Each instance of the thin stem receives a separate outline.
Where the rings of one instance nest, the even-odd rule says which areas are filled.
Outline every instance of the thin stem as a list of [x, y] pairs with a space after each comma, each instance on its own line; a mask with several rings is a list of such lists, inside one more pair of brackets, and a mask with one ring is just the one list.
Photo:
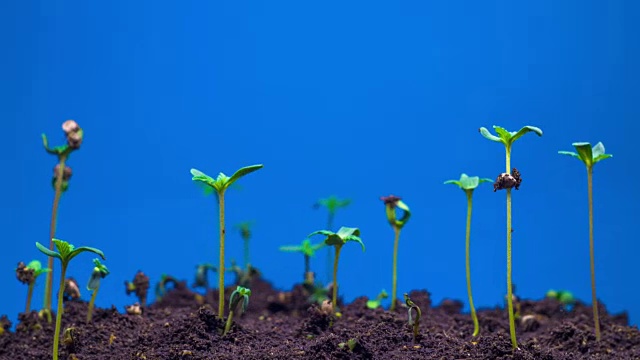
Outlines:
[[29, 313], [30, 311], [30, 307], [33, 291], [35, 280], [33, 282], [29, 283], [28, 290], [25, 313]]
[[65, 280], [67, 264], [62, 263], [61, 269], [61, 276], [60, 285], [58, 293], [58, 299], [55, 329], [53, 347], [53, 360], [58, 360], [58, 353], [60, 332], [61, 324], [63, 309], [63, 297], [65, 285]]
[[[332, 260], [334, 254], [333, 251], [333, 247], [328, 245], [327, 250], [327, 258], [326, 262], [327, 276], [327, 281], [330, 281], [331, 277], [331, 258]], [[330, 210], [328, 215], [327, 226], [327, 230], [332, 231], [333, 231], [333, 222], [335, 214]]]
[[594, 318], [596, 339], [598, 342], [601, 339], [600, 326], [598, 310], [598, 303], [596, 293], [595, 268], [594, 249], [593, 215], [593, 203], [592, 180], [592, 167], [587, 167], [588, 187], [588, 195], [589, 217], [590, 260], [591, 280], [593, 314]]
[[[50, 232], [49, 239], [50, 244], [49, 249], [53, 251], [54, 249], [54, 245], [53, 240], [55, 236], [57, 221], [57, 215], [60, 198], [61, 198], [63, 177], [67, 155], [65, 152], [59, 156], [59, 162], [58, 171], [56, 172], [55, 193], [52, 208], [52, 214], [50, 224]], [[48, 267], [51, 271], [48, 272], [45, 285], [44, 309], [51, 311], [52, 306], [52, 289], [53, 277], [54, 261], [53, 257], [49, 257], [48, 262]]]
[[306, 279], [306, 274], [310, 272], [310, 258], [309, 256], [305, 254], [304, 257], [304, 261], [305, 277]]
[[[515, 330], [515, 324], [513, 304], [512, 277], [512, 210], [511, 188], [506, 188], [507, 226], [507, 299], [509, 320], [510, 334], [512, 346], [515, 349], [519, 348], [518, 347]], [[510, 162], [511, 150], [510, 146], [506, 146], [506, 172], [510, 175]]]
[[244, 240], [244, 265], [247, 270], [249, 269], [248, 267], [250, 262], [249, 245], [249, 243], [250, 239], [248, 238]]
[[225, 327], [223, 334], [223, 336], [227, 334], [231, 327], [232, 323], [232, 320], [234, 313], [232, 309], [229, 313]]
[[338, 264], [341, 247], [340, 245], [336, 245], [335, 250], [335, 258], [333, 268], [333, 287], [332, 302], [332, 306], [334, 310], [334, 312], [337, 307], [337, 292], [338, 288], [337, 275]]
[[473, 337], [477, 336], [480, 330], [477, 316], [472, 296], [471, 276], [470, 263], [470, 234], [471, 226], [472, 204], [472, 198], [473, 190], [466, 190], [468, 210], [467, 208], [466, 235], [465, 249], [466, 261], [466, 270], [467, 288], [470, 308], [472, 319], [474, 324], [474, 328]]
[[86, 322], [89, 323], [90, 323], [92, 319], [92, 315], [94, 307], [95, 301], [99, 289], [99, 285], [93, 292], [88, 307], [87, 318]]
[[225, 283], [224, 276], [225, 272], [224, 253], [225, 232], [224, 209], [224, 190], [219, 192], [219, 211], [220, 243], [219, 266], [219, 299], [218, 316], [222, 319], [224, 314], [225, 292]]
[[395, 235], [394, 244], [393, 263], [392, 282], [391, 304], [390, 311], [394, 311], [396, 306], [397, 281], [397, 264], [398, 246], [399, 242], [400, 230], [397, 226], [393, 226], [394, 231]]

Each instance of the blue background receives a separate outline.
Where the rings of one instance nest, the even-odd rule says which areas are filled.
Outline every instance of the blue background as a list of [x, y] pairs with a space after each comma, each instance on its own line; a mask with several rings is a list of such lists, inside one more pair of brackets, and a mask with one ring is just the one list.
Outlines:
[[[279, 252], [279, 245], [299, 243], [309, 232], [326, 227], [326, 211], [311, 209], [316, 199], [333, 194], [353, 199], [353, 205], [337, 213], [336, 224], [361, 227], [366, 254], [355, 243], [344, 248], [339, 273], [342, 294], [349, 301], [360, 295], [374, 296], [383, 288], [390, 290], [393, 236], [379, 195], [400, 194], [414, 214], [402, 233], [399, 258], [399, 293], [416, 288], [428, 288], [436, 302], [448, 297], [466, 300], [464, 269], [464, 232], [466, 204], [463, 192], [441, 182], [467, 174], [494, 178], [504, 170], [504, 147], [480, 137], [479, 126], [501, 125], [513, 131], [526, 124], [542, 127], [545, 136], [526, 135], [514, 145], [512, 164], [521, 170], [524, 180], [521, 190], [514, 193], [514, 280], [521, 297], [541, 298], [548, 288], [572, 289], [576, 296], [590, 303], [586, 173], [580, 161], [556, 154], [558, 150], [572, 150], [572, 141], [602, 141], [614, 158], [597, 164], [594, 176], [596, 257], [598, 294], [611, 311], [628, 310], [635, 325], [640, 318], [637, 281], [639, 190], [635, 132], [639, 130], [640, 3], [636, 1], [577, 1], [515, 3], [507, 1], [389, 2], [235, 2], [201, 1], [168, 2], [4, 1], [0, 6], [1, 117], [4, 133], [1, 223], [4, 250], [0, 251], [1, 312], [14, 318], [23, 309], [27, 288], [14, 279], [16, 262], [46, 258], [35, 249], [34, 242], [47, 243], [52, 198], [51, 175], [56, 159], [43, 151], [39, 134], [44, 131], [55, 145], [64, 143], [60, 123], [75, 118], [85, 131], [84, 145], [68, 161], [75, 173], [61, 202], [57, 238], [104, 249], [110, 271], [97, 300], [99, 306], [117, 305], [119, 309], [136, 300], [125, 295], [123, 284], [141, 268], [156, 282], [163, 272], [192, 281], [197, 262], [218, 262], [217, 208], [214, 197], [204, 197], [188, 173], [192, 166], [212, 175], [260, 162], [265, 168], [240, 180], [242, 189], [227, 192], [227, 225], [255, 219], [251, 261], [278, 287], [286, 289], [301, 280], [302, 256]], [[481, 307], [502, 304], [505, 291], [505, 194], [485, 184], [475, 192], [472, 234], [472, 277], [476, 304]], [[82, 255], [72, 262], [69, 273], [85, 284], [92, 268], [92, 256]], [[229, 229], [227, 258], [243, 259], [240, 235]], [[33, 306], [41, 305], [45, 278], [39, 278]], [[323, 279], [325, 252], [311, 262]]]

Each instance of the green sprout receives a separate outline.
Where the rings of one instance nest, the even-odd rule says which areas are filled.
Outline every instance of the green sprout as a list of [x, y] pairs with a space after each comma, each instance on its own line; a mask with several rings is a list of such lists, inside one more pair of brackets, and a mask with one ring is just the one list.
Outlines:
[[342, 248], [347, 242], [351, 241], [359, 243], [361, 246], [364, 253], [365, 249], [365, 246], [360, 237], [360, 231], [358, 228], [342, 227], [335, 233], [329, 230], [320, 230], [312, 233], [307, 236], [309, 238], [318, 234], [326, 236], [324, 242], [326, 245], [335, 247], [335, 255], [333, 267], [333, 283], [332, 306], [334, 310], [337, 309], [337, 288], [338, 290], [337, 274], [338, 264], [340, 252]]
[[50, 257], [59, 259], [61, 263], [61, 278], [58, 294], [58, 300], [54, 338], [53, 345], [53, 360], [58, 360], [58, 352], [60, 333], [61, 322], [63, 310], [63, 297], [65, 285], [65, 277], [67, 268], [71, 260], [82, 252], [89, 252], [97, 254], [104, 260], [106, 259], [102, 251], [96, 248], [88, 247], [80, 247], [76, 248], [71, 244], [65, 241], [57, 239], [53, 240], [55, 246], [58, 251], [53, 251], [36, 242], [36, 246], [41, 252]]
[[358, 344], [358, 339], [354, 338], [351, 338], [345, 342], [342, 342], [338, 344], [338, 346], [340, 349], [344, 349], [345, 347], [350, 351], [348, 352], [353, 352], [353, 351]]
[[218, 315], [221, 319], [224, 314], [224, 276], [225, 272], [224, 255], [224, 243], [226, 230], [225, 227], [224, 199], [225, 191], [235, 182], [242, 177], [263, 167], [261, 164], [244, 167], [238, 170], [230, 177], [221, 172], [215, 179], [203, 173], [196, 169], [191, 169], [192, 180], [205, 185], [205, 193], [209, 194], [212, 193], [216, 194], [219, 207], [219, 222], [220, 240], [219, 263], [218, 271], [219, 277], [219, 300]]
[[107, 267], [103, 264], [102, 264], [98, 258], [93, 259], [94, 267], [89, 281], [87, 286], [87, 290], [93, 291], [88, 307], [87, 319], [86, 322], [90, 323], [92, 319], [93, 310], [95, 302], [100, 285], [100, 281], [108, 275], [109, 271]]
[[[415, 343], [419, 334], [419, 325], [421, 318], [421, 311], [419, 307], [411, 300], [407, 293], [404, 293], [405, 304], [408, 308], [408, 324], [412, 327], [413, 333], [413, 342]], [[412, 315], [412, 310], [415, 310], [416, 315], [414, 319]]]
[[208, 263], [204, 263], [196, 266], [196, 274], [194, 282], [192, 286], [194, 288], [201, 287], [208, 291], [209, 283], [207, 273], [209, 271], [215, 272], [218, 270], [212, 264]]
[[161, 274], [161, 278], [160, 280], [156, 285], [155, 290], [156, 300], [159, 301], [166, 295], [167, 291], [167, 285], [171, 283], [172, 284], [174, 289], [178, 286], [179, 281], [174, 277], [166, 274]]
[[306, 238], [308, 239], [304, 239], [300, 245], [282, 246], [278, 249], [281, 251], [288, 252], [298, 252], [303, 254], [304, 258], [304, 274], [303, 278], [305, 284], [313, 283], [313, 275], [310, 269], [310, 258], [315, 256], [315, 252], [326, 245], [323, 243], [312, 245], [310, 239]]
[[[399, 238], [401, 230], [410, 218], [411, 213], [408, 207], [401, 199], [402, 198], [392, 195], [384, 196], [380, 198], [385, 203], [386, 214], [387, 218], [395, 233], [394, 243], [393, 262], [392, 284], [391, 301], [390, 311], [394, 311], [396, 307], [397, 285], [397, 262]], [[401, 209], [404, 212], [401, 218], [397, 220], [396, 213], [396, 207]]]
[[252, 279], [260, 275], [259, 270], [253, 267], [249, 264], [247, 268], [243, 269], [237, 265], [236, 261], [232, 259], [230, 268], [225, 271], [233, 273], [236, 275], [235, 284], [245, 287], [250, 287]]
[[234, 225], [234, 228], [240, 231], [241, 238], [243, 239], [244, 245], [244, 264], [245, 268], [249, 269], [250, 263], [250, 249], [249, 245], [252, 234], [251, 229], [254, 223], [253, 221], [246, 221], [238, 224]]
[[381, 306], [382, 299], [383, 300], [387, 298], [388, 298], [388, 294], [384, 289], [377, 295], [376, 299], [368, 300], [366, 304], [367, 308], [372, 309], [372, 310], [377, 308]]
[[28, 285], [28, 292], [27, 296], [25, 313], [29, 313], [33, 291], [36, 280], [41, 274], [50, 272], [51, 270], [48, 268], [43, 268], [40, 261], [36, 260], [32, 260], [27, 266], [22, 262], [19, 263], [16, 271], [17, 279], [21, 282]]
[[[45, 151], [50, 154], [57, 156], [58, 160], [58, 164], [54, 167], [54, 175], [52, 182], [55, 193], [53, 202], [51, 219], [50, 224], [49, 249], [53, 252], [54, 247], [53, 241], [56, 231], [58, 207], [62, 193], [67, 191], [69, 181], [72, 175], [72, 169], [65, 164], [72, 152], [79, 149], [83, 139], [83, 129], [73, 120], [67, 120], [62, 125], [62, 130], [65, 131], [67, 143], [63, 145], [53, 147], [49, 147], [47, 136], [44, 134], [41, 135]], [[51, 269], [47, 276], [45, 285], [44, 310], [47, 314], [49, 319], [52, 306], [53, 258], [48, 258], [48, 268]]]
[[511, 191], [514, 186], [517, 191], [522, 180], [518, 171], [514, 167], [512, 176], [511, 171], [511, 152], [513, 143], [518, 139], [531, 131], [541, 137], [543, 133], [542, 130], [536, 127], [530, 126], [525, 126], [516, 132], [510, 132], [503, 128], [498, 126], [493, 126], [498, 136], [492, 134], [483, 126], [479, 130], [482, 136], [492, 141], [502, 143], [505, 147], [506, 172], [499, 175], [498, 179], [494, 184], [494, 191], [504, 189], [506, 190], [507, 226], [507, 294], [511, 342], [514, 349], [518, 348], [515, 330], [515, 322], [513, 310], [512, 289], [511, 284], [512, 264], [511, 248], [512, 232], [512, 223], [511, 208], [512, 204], [511, 197]]
[[558, 301], [562, 304], [566, 306], [567, 306], [571, 305], [575, 303], [575, 299], [573, 295], [570, 291], [562, 290], [555, 290], [551, 289], [547, 291], [546, 296], [548, 298], [554, 299]]
[[232, 293], [229, 300], [229, 313], [223, 334], [223, 336], [227, 334], [231, 327], [233, 316], [242, 301], [242, 306], [240, 309], [240, 313], [245, 312], [247, 307], [249, 303], [249, 298], [251, 295], [251, 290], [242, 286], [238, 286]]
[[474, 189], [478, 187], [480, 183], [488, 182], [492, 182], [492, 180], [487, 178], [471, 177], [463, 173], [459, 180], [449, 180], [444, 182], [444, 184], [455, 184], [466, 193], [467, 201], [466, 237], [465, 247], [466, 259], [466, 272], [467, 288], [471, 314], [474, 325], [474, 330], [473, 335], [474, 337], [478, 335], [480, 330], [479, 324], [472, 296], [470, 261], [470, 236], [472, 207], [472, 197]]
[[[341, 199], [334, 195], [330, 195], [329, 197], [320, 199], [314, 204], [314, 208], [322, 207], [326, 208], [328, 212], [327, 225], [326, 229], [332, 231], [333, 231], [333, 224], [337, 210], [346, 207], [351, 204], [351, 199]], [[331, 262], [334, 254], [331, 247], [328, 247], [327, 250], [326, 277], [328, 283], [330, 280], [332, 275], [331, 270]]]
[[596, 339], [599, 341], [601, 337], [600, 330], [600, 325], [598, 311], [598, 304], [596, 294], [595, 267], [594, 252], [593, 214], [593, 193], [592, 188], [593, 168], [596, 163], [613, 156], [605, 153], [605, 148], [602, 142], [598, 142], [595, 146], [591, 147], [590, 143], [586, 142], [576, 142], [572, 144], [575, 148], [577, 152], [559, 151], [559, 154], [568, 155], [572, 156], [580, 160], [585, 164], [587, 171], [588, 203], [589, 209], [589, 236], [590, 258], [591, 280], [593, 313], [595, 326]]

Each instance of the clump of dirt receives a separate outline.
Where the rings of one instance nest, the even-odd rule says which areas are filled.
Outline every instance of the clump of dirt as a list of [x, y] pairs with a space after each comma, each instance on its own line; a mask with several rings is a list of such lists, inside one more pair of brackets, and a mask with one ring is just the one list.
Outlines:
[[[629, 327], [626, 314], [610, 315], [601, 303], [602, 341], [595, 342], [590, 305], [578, 302], [569, 311], [564, 305], [553, 299], [519, 301], [518, 336], [520, 350], [512, 351], [508, 330], [508, 315], [503, 308], [479, 309], [478, 314], [482, 333], [476, 338], [472, 338], [473, 324], [469, 315], [461, 313], [462, 302], [447, 299], [437, 306], [432, 306], [430, 295], [426, 290], [413, 291], [408, 295], [421, 309], [420, 336], [414, 345], [405, 305], [392, 312], [379, 308], [372, 310], [366, 307], [367, 297], [361, 297], [348, 304], [339, 303], [340, 315], [327, 314], [323, 306], [309, 303], [309, 294], [302, 285], [295, 285], [291, 291], [278, 291], [260, 277], [252, 281], [252, 295], [247, 312], [234, 318], [234, 325], [226, 336], [220, 335], [226, 319], [217, 318], [217, 290], [201, 295], [180, 282], [157, 302], [145, 307], [140, 315], [122, 313], [115, 308], [95, 309], [92, 323], [86, 324], [87, 302], [75, 299], [66, 301], [62, 327], [60, 358], [85, 360], [120, 359], [437, 359], [617, 359], [640, 359], [640, 332], [637, 327]], [[33, 311], [19, 316], [15, 332], [6, 330], [0, 336], [0, 359], [50, 359], [54, 327]], [[227, 296], [235, 289], [230, 287], [224, 291]]]

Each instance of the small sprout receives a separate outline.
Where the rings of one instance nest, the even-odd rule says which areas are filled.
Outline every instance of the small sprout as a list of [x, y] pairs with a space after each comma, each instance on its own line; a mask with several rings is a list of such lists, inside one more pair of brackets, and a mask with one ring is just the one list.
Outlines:
[[133, 281], [129, 282], [125, 281], [125, 286], [126, 294], [129, 295], [132, 293], [135, 293], [142, 307], [145, 307], [146, 305], [148, 290], [150, 286], [150, 281], [149, 277], [145, 275], [142, 271], [138, 271], [134, 277]]
[[335, 233], [329, 230], [320, 230], [312, 233], [307, 236], [309, 238], [318, 234], [326, 236], [324, 242], [326, 245], [335, 247], [335, 256], [333, 268], [333, 281], [332, 288], [333, 286], [332, 305], [335, 311], [337, 307], [337, 288], [338, 290], [337, 274], [338, 264], [340, 252], [342, 248], [346, 243], [351, 241], [359, 243], [361, 246], [364, 253], [365, 249], [365, 246], [360, 237], [360, 231], [358, 228], [342, 227]]
[[207, 263], [203, 263], [205, 264], [200, 264], [196, 266], [196, 274], [194, 282], [192, 286], [194, 288], [202, 287], [207, 291], [209, 287], [209, 283], [207, 273], [210, 269], [211, 272], [216, 272], [217, 270], [214, 265]]
[[141, 304], [137, 302], [133, 304], [125, 307], [127, 314], [132, 315], [141, 315], [142, 313], [142, 307], [139, 305]]
[[[391, 306], [389, 310], [394, 311], [396, 307], [397, 285], [397, 265], [398, 249], [400, 233], [402, 229], [409, 219], [411, 215], [409, 208], [401, 199], [401, 198], [394, 195], [387, 196], [384, 196], [380, 198], [384, 203], [385, 205], [387, 220], [392, 227], [395, 235], [394, 240], [393, 265], [392, 278]], [[402, 218], [398, 219], [396, 215], [396, 208], [400, 208], [403, 212]]]
[[[326, 229], [332, 231], [333, 231], [334, 227], [333, 225], [336, 213], [338, 209], [345, 208], [352, 203], [350, 199], [342, 199], [332, 194], [330, 197], [324, 198], [319, 199], [313, 206], [314, 209], [318, 209], [322, 207], [326, 208], [328, 212], [327, 225]], [[331, 281], [332, 272], [331, 271], [331, 262], [333, 257], [333, 249], [330, 247], [327, 248], [326, 279], [327, 283]]]
[[383, 289], [377, 296], [376, 298], [372, 300], [368, 300], [366, 304], [367, 308], [372, 309], [372, 310], [377, 308], [381, 306], [381, 304], [382, 300], [388, 298], [388, 293]]
[[338, 344], [338, 345], [340, 349], [344, 349], [345, 347], [346, 346], [349, 351], [349, 352], [353, 352], [353, 351], [358, 344], [358, 340], [355, 338], [350, 338], [347, 342], [343, 342]]
[[[421, 311], [419, 307], [411, 300], [407, 293], [404, 293], [405, 303], [408, 307], [408, 324], [412, 327], [413, 333], [413, 341], [415, 345], [415, 343], [419, 334], [419, 325], [421, 318]], [[416, 310], [416, 314], [415, 319], [412, 315], [412, 310]]]
[[62, 342], [63, 346], [67, 347], [68, 348], [72, 348], [75, 346], [76, 342], [76, 328], [74, 327], [65, 328], [63, 332], [63, 337]]
[[225, 268], [224, 253], [225, 237], [226, 231], [224, 217], [225, 213], [224, 196], [228, 187], [242, 177], [263, 168], [262, 164], [246, 166], [238, 170], [230, 177], [221, 172], [215, 179], [196, 169], [191, 169], [192, 180], [205, 187], [205, 194], [215, 193], [217, 197], [219, 208], [219, 229], [220, 233], [219, 260], [218, 272], [219, 276], [218, 283], [219, 292], [218, 317], [222, 318], [224, 314], [224, 282]]
[[16, 276], [18, 280], [24, 284], [28, 284], [28, 291], [26, 303], [25, 313], [30, 313], [30, 306], [34, 287], [36, 280], [41, 274], [50, 272], [51, 270], [48, 268], [43, 268], [40, 261], [36, 260], [32, 260], [27, 266], [22, 262], [19, 263], [16, 269]]
[[229, 303], [229, 313], [223, 334], [223, 336], [227, 334], [231, 327], [234, 312], [238, 311], [238, 307], [241, 303], [240, 314], [246, 311], [246, 309], [249, 303], [249, 298], [251, 295], [251, 290], [242, 286], [238, 286], [230, 296]]
[[248, 269], [250, 265], [250, 240], [252, 235], [251, 228], [255, 221], [246, 221], [235, 225], [234, 228], [239, 230], [241, 238], [243, 239], [244, 257], [244, 266]]
[[164, 274], [162, 274], [160, 280], [157, 284], [155, 290], [156, 300], [159, 301], [165, 296], [167, 292], [167, 288], [169, 284], [173, 284], [172, 285], [174, 289], [178, 286], [178, 280], [172, 276]]
[[249, 263], [247, 270], [243, 270], [240, 266], [238, 266], [235, 260], [231, 260], [231, 267], [227, 271], [235, 274], [236, 276], [235, 282], [236, 286], [249, 287], [253, 278], [259, 276], [259, 270], [253, 267]]
[[304, 258], [304, 274], [303, 278], [305, 284], [313, 284], [314, 276], [310, 269], [310, 259], [315, 256], [316, 251], [326, 245], [323, 243], [312, 245], [310, 239], [306, 238], [308, 239], [304, 239], [300, 245], [282, 246], [278, 249], [281, 251], [288, 252], [298, 252], [303, 254]]
[[63, 296], [65, 288], [65, 276], [68, 265], [71, 260], [82, 252], [89, 252], [97, 254], [105, 261], [105, 257], [102, 251], [96, 248], [88, 247], [80, 247], [76, 248], [70, 243], [55, 238], [53, 241], [58, 252], [53, 251], [36, 242], [36, 247], [44, 254], [52, 258], [58, 258], [61, 263], [61, 281], [58, 293], [58, 304], [56, 316], [56, 323], [53, 344], [53, 360], [58, 360], [58, 351], [60, 335], [60, 331], [63, 309]]
[[63, 298], [67, 301], [71, 300], [75, 300], [80, 299], [81, 295], [77, 281], [72, 277], [70, 277], [65, 280], [65, 285]]
[[93, 259], [94, 267], [89, 281], [87, 286], [87, 290], [93, 291], [88, 307], [87, 318], [86, 322], [90, 323], [92, 319], [93, 310], [95, 302], [100, 285], [100, 280], [106, 277], [109, 273], [108, 268], [103, 264], [102, 264], [98, 258]]
[[558, 301], [564, 305], [567, 306], [571, 305], [575, 303], [575, 299], [573, 295], [570, 291], [563, 290], [559, 290], [557, 291], [552, 289], [547, 292], [546, 297], [549, 298], [554, 299]]

